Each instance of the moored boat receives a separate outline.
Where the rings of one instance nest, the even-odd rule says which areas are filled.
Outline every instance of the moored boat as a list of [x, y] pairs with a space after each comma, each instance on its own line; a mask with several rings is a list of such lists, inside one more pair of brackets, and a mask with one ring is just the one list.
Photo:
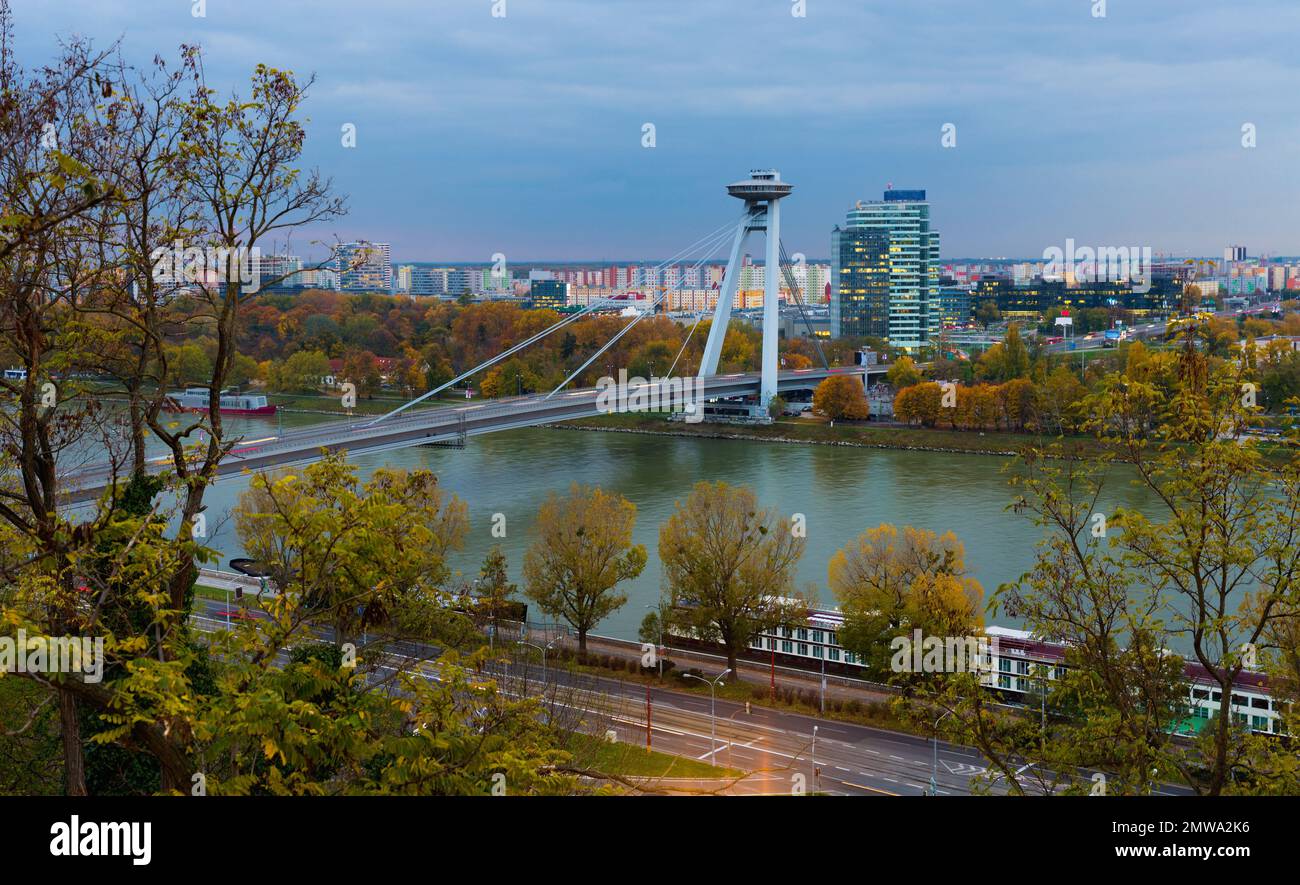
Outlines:
[[[268, 403], [266, 396], [228, 391], [221, 391], [219, 406], [221, 414], [240, 415], [274, 415], [278, 407]], [[167, 398], [166, 406], [170, 411], [193, 412], [209, 412], [209, 389], [198, 387], [170, 393]]]

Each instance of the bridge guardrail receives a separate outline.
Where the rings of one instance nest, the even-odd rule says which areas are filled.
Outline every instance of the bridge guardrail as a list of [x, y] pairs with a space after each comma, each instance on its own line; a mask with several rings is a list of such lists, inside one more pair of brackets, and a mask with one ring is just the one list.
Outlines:
[[[455, 435], [462, 431], [462, 422], [477, 422], [513, 412], [525, 404], [539, 406], [553, 402], [552, 411], [567, 405], [586, 406], [599, 393], [589, 388], [581, 391], [568, 391], [554, 399], [537, 394], [504, 398], [488, 404], [439, 407], [384, 421], [379, 430], [392, 430], [386, 436], [423, 428], [436, 430], [445, 424], [445, 432], [435, 433], [436, 437]], [[374, 423], [382, 416], [362, 416], [290, 431], [264, 443], [256, 443], [241, 451], [237, 443], [226, 464], [236, 464], [240, 461], [271, 456], [281, 452], [304, 451], [347, 443], [358, 439], [357, 430]], [[786, 382], [806, 377], [810, 380], [839, 372], [852, 372], [863, 367], [835, 367], [829, 370], [819, 369], [781, 372], [778, 380]], [[714, 376], [709, 383], [721, 387], [759, 383], [760, 373], [737, 373], [733, 376]], [[108, 475], [102, 466], [66, 474], [63, 478], [74, 486]], [[647, 386], [662, 385], [671, 378], [658, 378]], [[730, 396], [734, 393], [718, 391], [711, 396]], [[580, 399], [572, 398], [576, 392], [588, 394]], [[557, 416], [553, 420], [566, 420], [569, 416]], [[92, 484], [84, 488], [93, 490], [98, 487]]]

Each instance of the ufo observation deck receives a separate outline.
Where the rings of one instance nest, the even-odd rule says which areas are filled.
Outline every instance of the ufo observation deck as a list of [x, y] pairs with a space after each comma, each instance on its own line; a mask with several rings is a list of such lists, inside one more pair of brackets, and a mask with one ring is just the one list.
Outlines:
[[728, 185], [727, 190], [731, 196], [750, 202], [778, 200], [790, 194], [793, 188], [791, 183], [781, 181], [779, 173], [774, 170], [753, 170], [749, 179]]

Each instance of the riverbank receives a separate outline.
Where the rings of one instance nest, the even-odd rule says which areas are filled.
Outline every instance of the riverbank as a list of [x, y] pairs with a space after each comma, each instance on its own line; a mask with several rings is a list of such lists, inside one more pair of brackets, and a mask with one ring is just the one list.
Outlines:
[[819, 418], [787, 418], [770, 425], [731, 425], [700, 423], [669, 422], [664, 415], [627, 413], [570, 421], [549, 426], [560, 429], [636, 433], [671, 436], [800, 444], [826, 445], [944, 453], [974, 454], [1013, 457], [1028, 446], [1063, 442], [1077, 444], [1090, 454], [1101, 454], [1112, 450], [1106, 444], [1090, 436], [1052, 438], [1002, 432], [980, 432], [908, 427], [903, 425], [840, 421], [834, 424]]

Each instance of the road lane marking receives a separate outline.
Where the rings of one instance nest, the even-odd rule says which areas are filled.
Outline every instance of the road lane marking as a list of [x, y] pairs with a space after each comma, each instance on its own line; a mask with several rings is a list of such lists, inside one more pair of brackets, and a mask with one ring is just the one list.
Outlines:
[[900, 794], [895, 793], [882, 789], [847, 781], [843, 781], [846, 785], [890, 796], [899, 796]]

